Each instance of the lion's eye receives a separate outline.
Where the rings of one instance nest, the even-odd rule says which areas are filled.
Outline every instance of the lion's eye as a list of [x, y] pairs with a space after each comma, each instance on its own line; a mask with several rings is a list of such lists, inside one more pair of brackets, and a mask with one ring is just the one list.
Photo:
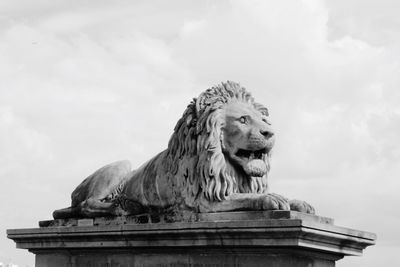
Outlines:
[[239, 118], [239, 121], [244, 124], [245, 124], [249, 121], [248, 120], [246, 116], [243, 116]]

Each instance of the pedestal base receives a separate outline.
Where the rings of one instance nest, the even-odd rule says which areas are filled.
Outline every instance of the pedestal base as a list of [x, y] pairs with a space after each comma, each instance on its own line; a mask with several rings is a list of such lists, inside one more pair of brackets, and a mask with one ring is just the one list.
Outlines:
[[127, 266], [144, 267], [232, 267], [263, 266], [285, 266], [300, 267], [335, 266], [335, 261], [347, 255], [360, 255], [365, 247], [374, 244], [376, 236], [370, 233], [334, 226], [331, 219], [287, 211], [276, 211], [272, 212], [248, 212], [208, 214], [200, 217], [198, 222], [143, 224], [113, 224], [113, 220], [105, 219], [101, 225], [101, 219], [97, 219], [97, 225], [93, 222], [93, 226], [63, 226], [8, 230], [8, 237], [14, 240], [19, 248], [27, 249], [36, 254], [36, 266], [95, 267]]
[[251, 251], [236, 249], [217, 250], [212, 249], [202, 250], [195, 249], [175, 250], [166, 250], [162, 251], [149, 251], [133, 250], [127, 251], [115, 250], [108, 250], [94, 251], [87, 250], [73, 251], [62, 251], [43, 252], [36, 254], [36, 266], [54, 266], [67, 267], [71, 266], [100, 267], [119, 267], [123, 266], [148, 267], [245, 267], [262, 266], [279, 267], [283, 266], [300, 267], [306, 267], [315, 266], [328, 267], [335, 266], [335, 261], [339, 257], [334, 257], [321, 253], [300, 253], [297, 255], [291, 250], [256, 249]]

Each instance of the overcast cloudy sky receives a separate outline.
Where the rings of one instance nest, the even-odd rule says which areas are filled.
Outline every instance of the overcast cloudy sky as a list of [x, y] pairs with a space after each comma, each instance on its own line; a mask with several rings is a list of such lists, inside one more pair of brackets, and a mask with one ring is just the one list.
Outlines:
[[363, 256], [346, 258], [338, 262], [337, 266], [400, 266], [400, 214], [398, 206], [400, 202], [400, 143], [400, 4], [396, 0], [270, 1], [124, 1], [1, 0], [0, 5], [0, 188], [0, 262], [13, 262], [22, 266], [33, 266], [34, 256], [24, 250], [16, 250], [13, 241], [5, 239], [5, 228], [37, 227], [38, 220], [50, 219], [52, 211], [69, 205], [71, 192], [80, 181], [102, 165], [121, 159], [130, 159], [135, 167], [165, 148], [174, 125], [191, 99], [197, 96], [205, 89], [222, 81], [231, 80], [239, 82], [254, 94], [256, 100], [269, 106], [272, 122], [278, 134], [272, 164], [271, 183], [272, 191], [294, 198], [305, 199], [314, 204], [319, 215], [333, 217], [337, 225], [378, 233], [377, 246], [367, 248]]

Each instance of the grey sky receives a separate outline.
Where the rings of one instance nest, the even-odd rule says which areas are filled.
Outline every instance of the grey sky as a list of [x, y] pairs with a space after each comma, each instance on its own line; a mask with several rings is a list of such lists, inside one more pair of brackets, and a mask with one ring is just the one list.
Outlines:
[[[273, 191], [294, 198], [304, 199], [314, 204], [318, 214], [334, 218], [339, 225], [378, 233], [378, 245], [367, 249], [363, 257], [350, 258], [339, 261], [337, 266], [400, 266], [400, 261], [395, 252], [400, 250], [400, 215], [394, 205], [399, 202], [400, 146], [397, 139], [400, 134], [400, 22], [398, 1], [209, 1], [28, 1], [2, 0], [0, 7], [0, 185], [3, 190], [0, 196], [0, 230], [4, 233], [6, 228], [36, 227], [39, 220], [49, 219], [53, 210], [68, 206], [70, 192], [88, 175], [103, 165], [119, 159], [130, 159], [135, 167], [165, 148], [174, 125], [191, 99], [210, 86], [229, 79], [239, 82], [252, 92], [257, 101], [269, 106], [272, 121], [278, 135], [272, 162], [271, 185]], [[18, 249], [4, 235], [0, 237], [0, 261], [33, 266], [33, 255]]]

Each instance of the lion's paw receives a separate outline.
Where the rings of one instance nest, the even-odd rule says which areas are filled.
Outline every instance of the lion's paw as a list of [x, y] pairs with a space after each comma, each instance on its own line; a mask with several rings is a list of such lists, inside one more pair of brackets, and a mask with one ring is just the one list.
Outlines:
[[261, 209], [264, 210], [290, 210], [289, 200], [286, 198], [280, 195], [272, 193], [273, 194], [268, 194], [264, 196], [261, 200]]
[[313, 214], [315, 214], [315, 209], [308, 203], [304, 201], [300, 200], [293, 199], [295, 200], [289, 200], [290, 206], [290, 210], [306, 213]]

